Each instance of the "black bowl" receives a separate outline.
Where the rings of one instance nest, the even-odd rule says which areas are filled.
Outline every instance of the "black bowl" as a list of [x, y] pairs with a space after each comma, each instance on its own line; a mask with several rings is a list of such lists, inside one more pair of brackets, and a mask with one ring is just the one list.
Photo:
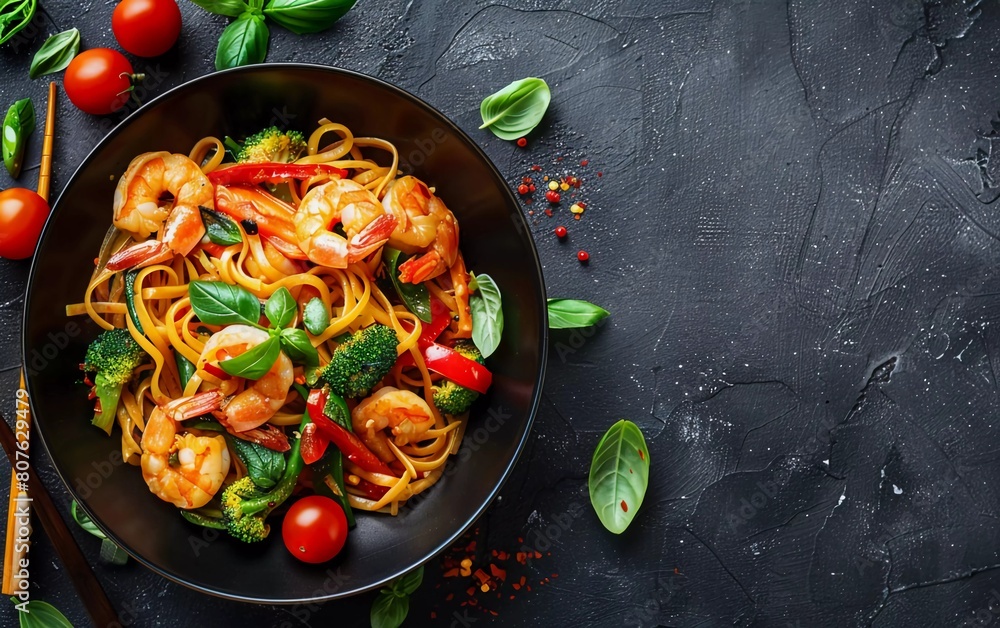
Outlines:
[[[544, 284], [536, 252], [526, 224], [504, 179], [473, 141], [435, 109], [400, 89], [360, 74], [320, 66], [268, 64], [202, 76], [159, 97], [130, 116], [94, 149], [63, 190], [45, 227], [32, 267], [25, 308], [23, 342], [28, 388], [40, 437], [67, 487], [105, 533], [141, 563], [172, 580], [204, 592], [238, 600], [277, 603], [292, 603], [339, 598], [373, 588], [419, 565], [450, 545], [489, 506], [524, 446], [539, 400], [546, 357], [547, 333]], [[395, 517], [362, 514], [343, 554], [326, 565], [310, 566], [295, 560], [283, 546], [278, 528], [263, 544], [247, 545], [190, 524], [149, 492], [137, 468], [122, 464], [117, 431], [111, 439], [89, 424], [92, 411], [78, 366], [98, 328], [85, 317], [67, 319], [64, 305], [81, 300], [109, 222], [115, 182], [135, 155], [155, 149], [186, 153], [197, 139], [207, 135], [239, 137], [272, 123], [309, 131], [322, 116], [345, 123], [357, 134], [386, 138], [396, 144], [407, 169], [435, 187], [460, 220], [463, 251], [470, 269], [491, 274], [503, 292], [506, 325], [501, 346], [488, 361], [495, 377], [491, 393], [474, 408], [462, 447], [438, 484]]]

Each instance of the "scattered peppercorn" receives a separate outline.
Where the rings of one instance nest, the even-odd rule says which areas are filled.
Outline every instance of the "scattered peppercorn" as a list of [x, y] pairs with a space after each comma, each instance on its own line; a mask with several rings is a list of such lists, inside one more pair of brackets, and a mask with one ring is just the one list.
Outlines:
[[581, 263], [587, 263], [590, 257], [588, 252], [584, 250], [580, 250], [577, 255], [578, 259]]
[[522, 183], [518, 187], [518, 193], [521, 195], [526, 195], [529, 193], [529, 189], [528, 185]]
[[555, 229], [555, 234], [558, 238], [562, 239], [566, 237], [568, 233], [567, 227], [559, 225]]
[[553, 190], [549, 190], [545, 195], [547, 200], [551, 203], [560, 203], [561, 197], [559, 193]]
[[524, 148], [526, 147], [528, 143], [526, 138], [522, 137], [517, 140], [517, 146]]

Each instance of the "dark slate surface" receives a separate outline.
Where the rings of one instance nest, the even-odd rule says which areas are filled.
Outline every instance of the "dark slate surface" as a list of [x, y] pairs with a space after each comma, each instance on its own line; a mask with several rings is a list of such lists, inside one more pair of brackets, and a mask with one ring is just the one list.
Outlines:
[[[550, 294], [590, 299], [614, 310], [611, 321], [590, 334], [556, 333], [544, 399], [531, 444], [498, 502], [478, 524], [477, 566], [495, 549], [514, 551], [524, 543], [544, 553], [528, 567], [506, 564], [533, 588], [479, 599], [499, 616], [464, 606], [466, 580], [443, 578], [435, 560], [411, 609], [411, 622], [447, 625], [902, 626], [989, 625], [1000, 614], [997, 381], [1000, 364], [1000, 243], [1000, 159], [997, 126], [1000, 7], [997, 2], [893, 0], [875, 2], [690, 0], [686, 2], [364, 0], [339, 25], [322, 35], [301, 38], [274, 27], [269, 60], [324, 62], [382, 77], [430, 101], [478, 139], [514, 185], [537, 163], [549, 174], [570, 172], [584, 177], [585, 219], [532, 217]], [[133, 563], [121, 568], [97, 564], [97, 574], [129, 625], [364, 626], [372, 596], [314, 607], [272, 608], [215, 600], [166, 581]], [[585, 479], [592, 450], [602, 430], [619, 417], [633, 418], [647, 433], [654, 476], [639, 517], [621, 538], [605, 533], [590, 510]], [[0, 103], [29, 95], [42, 104], [45, 82], [26, 79], [30, 55], [48, 33], [78, 25], [85, 46], [115, 45], [108, 25], [113, 2], [50, 3], [36, 20], [39, 37], [0, 49]], [[510, 81], [528, 75], [545, 76], [556, 94], [549, 114], [526, 151], [477, 130], [479, 99]], [[179, 49], [158, 60], [135, 62], [149, 76], [141, 100], [212, 70], [215, 41], [226, 22], [184, 2], [185, 27]], [[0, 334], [3, 412], [11, 417], [18, 364], [18, 332], [27, 263], [0, 262]], [[86, 117], [61, 100], [54, 185], [57, 191], [92, 145], [118, 120]], [[33, 595], [59, 605], [80, 626], [86, 617], [46, 539], [39, 533], [31, 557]], [[35, 466], [57, 498], [69, 499], [46, 461], [37, 456]], [[96, 540], [78, 533], [86, 553], [97, 563]], [[563, 221], [572, 229], [566, 244], [550, 234]], [[585, 268], [574, 257], [581, 247], [593, 256]], [[0, 605], [1, 623], [15, 621], [11, 607]], [[33, 186], [34, 169], [21, 182]]]

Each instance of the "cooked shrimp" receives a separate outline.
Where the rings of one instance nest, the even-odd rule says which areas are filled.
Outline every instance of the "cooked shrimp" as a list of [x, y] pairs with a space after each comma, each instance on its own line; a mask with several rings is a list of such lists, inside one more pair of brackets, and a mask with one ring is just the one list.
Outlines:
[[388, 240], [389, 245], [406, 253], [417, 255], [400, 266], [400, 278], [403, 282], [420, 283], [438, 276], [449, 270], [455, 263], [459, 255], [459, 230], [457, 220], [441, 199], [434, 195], [423, 182], [411, 176], [404, 176], [391, 183], [383, 200], [383, 208], [397, 219], [397, 225]]
[[[271, 419], [284, 404], [294, 379], [293, 365], [284, 352], [279, 352], [277, 360], [267, 373], [242, 391], [222, 403], [222, 407], [212, 413], [235, 432], [243, 432], [256, 428]], [[197, 364], [200, 370], [207, 363], [238, 356], [268, 340], [271, 336], [265, 331], [245, 325], [230, 325], [212, 336], [205, 345]]]
[[[311, 189], [304, 197], [294, 218], [298, 245], [314, 264], [335, 268], [346, 268], [349, 264], [363, 259], [385, 244], [390, 234], [396, 226], [396, 219], [382, 211], [375, 196], [361, 185], [351, 180], [337, 179]], [[342, 224], [347, 238], [332, 232], [332, 227], [338, 223]]]
[[[175, 400], [165, 405], [154, 408], [143, 433], [141, 463], [143, 477], [152, 492], [163, 500], [183, 509], [198, 508], [208, 503], [219, 490], [229, 470], [231, 459], [223, 436], [196, 436], [190, 433], [178, 434], [178, 421], [201, 415], [218, 408], [221, 398], [215, 391]], [[176, 464], [172, 464], [171, 457], [176, 454]]]
[[[399, 446], [419, 442], [423, 436], [435, 423], [433, 415], [425, 400], [413, 392], [385, 386], [361, 402], [352, 413], [352, 426], [361, 439], [380, 457], [387, 461], [394, 458], [385, 441], [385, 434], [381, 431], [391, 427], [395, 444]], [[388, 451], [388, 459], [384, 454]]]
[[148, 238], [153, 231], [162, 233], [158, 240], [144, 242], [119, 252], [110, 259], [108, 266], [111, 270], [150, 265], [168, 260], [174, 255], [188, 255], [206, 233], [198, 206], [214, 208], [214, 188], [199, 166], [186, 156], [164, 152], [144, 153], [134, 159], [117, 185], [114, 200], [114, 225], [138, 239]]

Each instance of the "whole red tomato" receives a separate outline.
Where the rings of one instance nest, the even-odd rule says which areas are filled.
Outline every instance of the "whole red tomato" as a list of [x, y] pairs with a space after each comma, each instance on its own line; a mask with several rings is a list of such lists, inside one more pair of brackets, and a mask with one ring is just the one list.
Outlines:
[[112, 30], [121, 47], [129, 53], [142, 57], [154, 57], [164, 54], [175, 44], [181, 31], [181, 14], [175, 0], [123, 0], [114, 10], [112, 18]]
[[26, 259], [34, 253], [42, 228], [50, 210], [48, 203], [40, 196], [33, 191], [22, 188], [10, 188], [0, 192], [0, 257], [11, 259]]
[[291, 506], [282, 523], [282, 538], [287, 549], [299, 560], [309, 563], [322, 563], [328, 561], [337, 555], [345, 544], [348, 532], [348, 526], [345, 514], [340, 505], [333, 500], [323, 496], [313, 495], [298, 500]]
[[128, 60], [119, 52], [104, 48], [97, 48], [83, 51], [72, 60], [65, 73], [64, 88], [71, 102], [84, 112], [95, 115], [103, 115], [112, 113], [122, 108], [129, 99], [132, 82], [133, 69]]

